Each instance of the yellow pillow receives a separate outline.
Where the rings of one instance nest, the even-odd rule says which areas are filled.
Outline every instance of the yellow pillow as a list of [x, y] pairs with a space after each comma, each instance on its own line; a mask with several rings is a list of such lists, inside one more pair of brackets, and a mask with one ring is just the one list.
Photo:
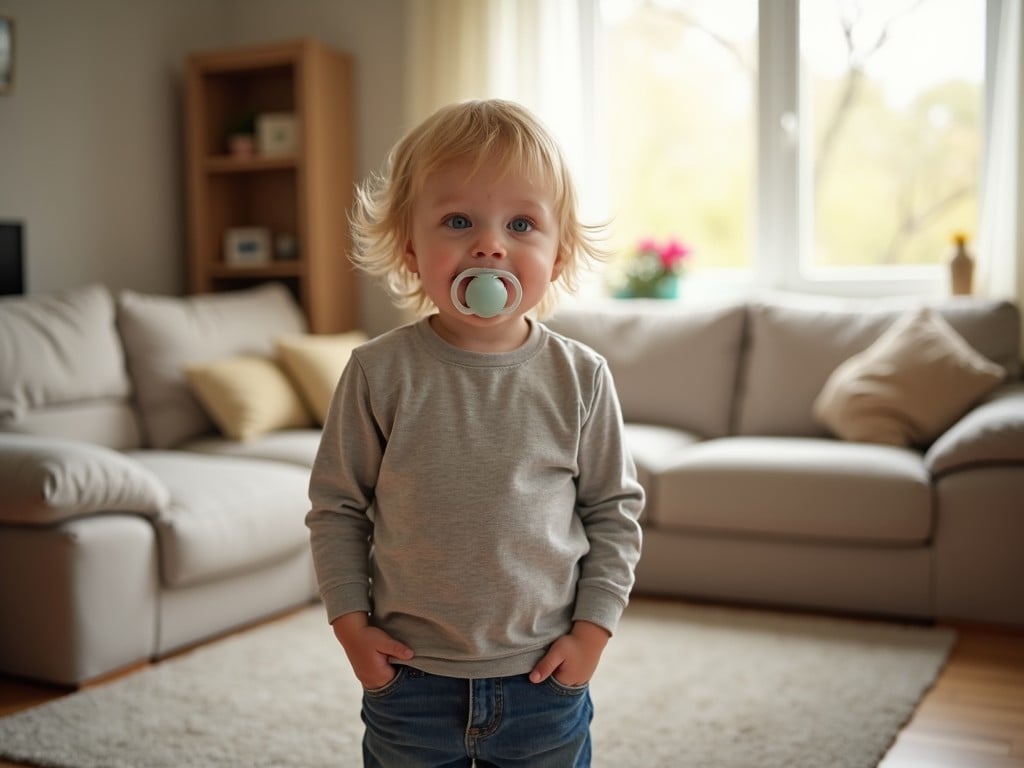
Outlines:
[[309, 409], [320, 424], [324, 423], [330, 402], [339, 379], [354, 349], [368, 339], [363, 331], [352, 331], [345, 333], [331, 335], [297, 334], [280, 337], [276, 343], [277, 353], [285, 370], [290, 376]]
[[973, 403], [1000, 384], [1005, 376], [1005, 370], [976, 351], [933, 309], [923, 308], [903, 314], [867, 349], [837, 366], [813, 404], [814, 415], [838, 437], [848, 440], [904, 446], [930, 444], [966, 412]]
[[185, 365], [185, 374], [192, 390], [208, 414], [224, 435], [235, 440], [249, 440], [267, 432], [281, 429], [307, 427], [312, 425], [309, 414], [287, 377], [274, 360], [264, 356], [246, 355], [228, 358], [208, 363]]

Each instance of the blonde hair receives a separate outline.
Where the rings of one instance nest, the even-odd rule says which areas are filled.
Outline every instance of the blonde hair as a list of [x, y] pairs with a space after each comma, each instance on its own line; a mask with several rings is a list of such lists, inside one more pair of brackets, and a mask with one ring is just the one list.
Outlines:
[[418, 276], [409, 270], [403, 258], [410, 235], [413, 200], [431, 174], [453, 163], [469, 162], [475, 172], [485, 161], [497, 161], [501, 173], [517, 172], [550, 185], [560, 230], [559, 249], [563, 269], [558, 279], [547, 291], [535, 311], [540, 318], [548, 316], [557, 304], [558, 288], [571, 292], [576, 289], [581, 268], [606, 257], [597, 240], [600, 228], [582, 224], [578, 218], [576, 190], [561, 150], [544, 126], [525, 108], [512, 102], [497, 99], [458, 103], [440, 109], [403, 138], [392, 150], [383, 169], [356, 189], [355, 204], [350, 218], [354, 247], [351, 259], [356, 266], [371, 275], [380, 277], [396, 305], [425, 315], [435, 306], [423, 290]]

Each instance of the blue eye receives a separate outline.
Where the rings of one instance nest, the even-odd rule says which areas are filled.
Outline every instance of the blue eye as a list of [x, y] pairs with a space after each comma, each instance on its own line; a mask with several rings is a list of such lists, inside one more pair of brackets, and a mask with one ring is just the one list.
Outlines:
[[471, 224], [467, 216], [459, 214], [454, 214], [445, 219], [444, 223], [449, 227], [453, 229], [462, 229], [469, 228]]
[[533, 222], [528, 219], [523, 217], [513, 219], [509, 224], [509, 229], [518, 233], [524, 233], [533, 229]]

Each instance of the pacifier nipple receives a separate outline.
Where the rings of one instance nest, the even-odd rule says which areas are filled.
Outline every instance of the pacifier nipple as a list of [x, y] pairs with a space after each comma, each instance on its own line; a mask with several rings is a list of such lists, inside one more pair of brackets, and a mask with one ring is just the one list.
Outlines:
[[[512, 313], [516, 310], [522, 300], [522, 287], [518, 279], [512, 273], [502, 270], [479, 268], [469, 268], [459, 274], [452, 285], [451, 298], [456, 309], [465, 315], [474, 314], [483, 318], [488, 318]], [[513, 286], [515, 294], [510, 305], [506, 306], [508, 302], [508, 290], [506, 281]], [[464, 304], [459, 297], [460, 288], [467, 279]]]

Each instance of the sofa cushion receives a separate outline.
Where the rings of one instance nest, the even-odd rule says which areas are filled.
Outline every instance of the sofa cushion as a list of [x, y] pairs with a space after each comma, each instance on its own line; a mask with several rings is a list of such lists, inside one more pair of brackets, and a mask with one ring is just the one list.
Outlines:
[[50, 295], [0, 298], [0, 430], [80, 439], [119, 449], [139, 447], [140, 435], [130, 399], [131, 389], [120, 340], [117, 334], [113, 297], [103, 286], [88, 286]]
[[50, 524], [73, 517], [92, 513], [131, 512], [154, 515], [166, 507], [170, 499], [168, 490], [153, 473], [127, 456], [105, 447], [81, 441], [31, 435], [0, 434], [0, 488], [4, 489], [0, 507], [0, 522], [27, 524]]
[[215, 427], [189, 389], [184, 372], [185, 364], [209, 361], [240, 354], [273, 355], [275, 338], [283, 334], [305, 332], [305, 321], [292, 296], [282, 284], [269, 283], [254, 288], [230, 292], [183, 297], [141, 295], [127, 290], [119, 298], [118, 324], [124, 343], [130, 370], [135, 384], [142, 422], [148, 444], [156, 448], [173, 447], [185, 440], [214, 431]]
[[367, 340], [367, 335], [361, 331], [329, 335], [309, 334], [290, 335], [276, 339], [277, 354], [283, 367], [291, 378], [310, 411], [320, 425], [324, 424], [329, 406], [339, 379], [355, 347]]
[[933, 310], [925, 307], [903, 314], [868, 348], [845, 361], [832, 373], [813, 405], [814, 415], [841, 439], [902, 446], [929, 444], [950, 426], [978, 399], [1002, 383], [1005, 371], [977, 352]]
[[250, 440], [269, 431], [310, 426], [311, 418], [289, 379], [273, 359], [257, 355], [241, 355], [211, 362], [190, 364], [185, 367], [186, 377], [193, 391], [209, 415], [224, 435], [235, 440]]
[[728, 435], [745, 313], [743, 305], [735, 304], [695, 307], [662, 302], [620, 301], [607, 303], [596, 309], [573, 306], [562, 309], [546, 323], [554, 331], [582, 341], [606, 358], [613, 375], [625, 421], [662, 425], [693, 432], [703, 437]]
[[138, 451], [130, 455], [160, 478], [169, 490], [170, 502], [155, 518], [161, 558], [162, 579], [168, 587], [182, 587], [202, 583], [282, 559], [308, 546], [308, 532], [303, 521], [309, 506], [307, 491], [309, 471], [300, 467], [275, 462], [204, 455], [182, 451]]
[[965, 468], [985, 466], [1012, 466], [1024, 463], [1024, 383], [1017, 382], [1001, 388], [984, 402], [974, 408], [931, 445], [924, 457], [926, 465], [934, 476]]
[[654, 496], [655, 478], [658, 473], [675, 462], [679, 452], [685, 450], [699, 440], [695, 435], [675, 428], [627, 422], [624, 426], [624, 436], [626, 444], [635, 463], [638, 480], [644, 488], [646, 493], [645, 510], [642, 514], [642, 519], [646, 519], [646, 510], [657, 506], [658, 501]]
[[676, 461], [653, 478], [657, 506], [648, 512], [658, 529], [848, 542], [921, 545], [932, 536], [931, 489], [929, 476], [919, 455], [909, 449], [809, 438], [729, 437], [697, 444], [680, 453]]
[[[745, 364], [740, 376], [736, 432], [743, 435], [786, 436], [827, 436], [827, 430], [814, 416], [813, 403], [831, 374], [841, 363], [870, 346], [901, 313], [921, 304], [900, 300], [876, 301], [805, 299], [788, 297], [750, 303]], [[973, 348], [1008, 371], [1011, 377], [1019, 375], [1020, 315], [1016, 307], [1008, 302], [956, 298], [937, 302], [932, 305]]]
[[240, 458], [256, 458], [295, 464], [308, 470], [312, 467], [319, 446], [321, 431], [317, 429], [303, 429], [281, 430], [267, 433], [244, 442], [227, 439], [221, 436], [205, 436], [182, 444], [179, 448], [188, 451]]
[[1021, 360], [1021, 334], [1022, 320], [1019, 307], [1012, 302], [968, 297], [952, 297], [945, 300], [930, 304], [971, 347], [1004, 369], [1010, 379], [1019, 379], [1022, 373]]
[[133, 403], [128, 398], [101, 398], [28, 410], [15, 422], [3, 423], [0, 432], [55, 437], [92, 443], [116, 450], [126, 450], [139, 448], [142, 440], [139, 422]]

